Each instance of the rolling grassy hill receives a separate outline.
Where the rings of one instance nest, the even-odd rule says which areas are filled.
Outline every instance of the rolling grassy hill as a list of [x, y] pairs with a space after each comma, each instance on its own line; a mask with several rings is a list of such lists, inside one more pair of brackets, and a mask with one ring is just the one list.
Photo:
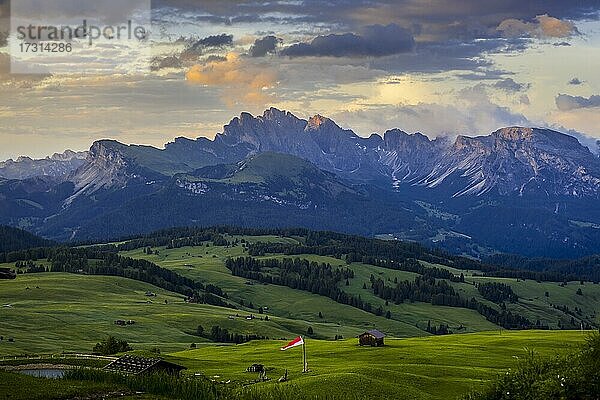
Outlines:
[[[304, 320], [273, 317], [268, 321], [246, 320], [247, 312], [208, 305], [185, 303], [181, 295], [171, 293], [151, 285], [120, 277], [87, 276], [62, 273], [21, 274], [16, 280], [0, 281], [0, 333], [4, 338], [0, 343], [0, 355], [58, 352], [90, 352], [94, 344], [111, 334], [132, 342], [135, 349], [149, 350], [157, 346], [163, 351], [179, 351], [189, 348], [190, 344], [202, 342], [207, 340], [194, 335], [198, 324], [210, 329], [214, 324], [226, 327], [240, 333], [254, 333], [272, 338], [291, 337], [297, 332], [304, 332], [309, 324]], [[325, 336], [334, 336], [338, 332], [350, 336], [360, 331], [356, 328], [311, 322], [315, 329]], [[114, 325], [116, 319], [135, 320], [136, 324], [122, 327]], [[145, 297], [146, 290], [155, 293], [156, 297]], [[244, 316], [232, 319], [228, 318], [237, 313]], [[13, 338], [15, 342], [8, 342], [8, 338]]]
[[[352, 269], [355, 275], [343, 289], [391, 312], [391, 320], [383, 318], [366, 319], [368, 314], [348, 306], [338, 304], [327, 298], [281, 286], [271, 285], [265, 290], [264, 285], [239, 277], [233, 276], [224, 264], [228, 257], [248, 256], [243, 246], [239, 244], [228, 246], [199, 246], [170, 249], [163, 247], [156, 248], [159, 254], [145, 254], [142, 248], [123, 252], [125, 256], [149, 260], [161, 266], [175, 271], [182, 275], [221, 287], [236, 300], [259, 307], [268, 307], [270, 314], [316, 322], [325, 322], [356, 326], [362, 329], [373, 326], [396, 336], [422, 336], [428, 334], [423, 330], [430, 320], [433, 325], [446, 324], [454, 328], [464, 326], [459, 332], [489, 331], [498, 328], [475, 311], [463, 308], [436, 306], [421, 302], [386, 305], [382, 299], [375, 296], [370, 288], [369, 277], [373, 275], [391, 284], [395, 280], [413, 280], [417, 273], [388, 269], [364, 263], [348, 263], [338, 258], [308, 254], [288, 256], [272, 254], [256, 258], [301, 258]], [[500, 282], [511, 286], [520, 299], [516, 304], [507, 303], [507, 308], [534, 321], [538, 320], [553, 329], [558, 329], [560, 320], [565, 327], [573, 316], [599, 322], [597, 312], [600, 308], [600, 284], [572, 282], [565, 285], [557, 282], [539, 282], [528, 280], [482, 276], [480, 271], [465, 271], [443, 265], [420, 261], [425, 266], [447, 269], [456, 275], [465, 274], [465, 283], [447, 281], [464, 298], [474, 298], [492, 307], [499, 308], [495, 304], [483, 298], [474, 283], [489, 282]], [[299, 238], [270, 236], [236, 236], [229, 239], [247, 242], [274, 242], [291, 243], [298, 242]], [[569, 314], [553, 306], [565, 306], [569, 308]], [[317, 316], [320, 311], [324, 314], [322, 319]], [[580, 309], [581, 313], [574, 313], [575, 308]], [[579, 288], [583, 294], [576, 295]]]

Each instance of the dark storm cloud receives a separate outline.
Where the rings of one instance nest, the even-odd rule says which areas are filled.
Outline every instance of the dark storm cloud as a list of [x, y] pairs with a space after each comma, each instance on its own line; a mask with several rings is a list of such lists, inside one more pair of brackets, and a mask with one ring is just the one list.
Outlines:
[[209, 48], [215, 48], [228, 46], [232, 45], [233, 41], [233, 35], [227, 34], [220, 34], [206, 37], [198, 40], [188, 39], [188, 44], [185, 50], [181, 53], [180, 58], [183, 60], [192, 60], [195, 58], [197, 58], [203, 54], [203, 50]]
[[555, 100], [557, 108], [562, 111], [568, 111], [577, 109], [588, 108], [593, 108], [600, 107], [600, 95], [593, 95], [587, 98], [580, 96], [573, 96], [565, 94], [559, 94]]
[[[295, 27], [294, 31], [304, 41], [279, 50], [279, 54], [291, 57], [320, 56], [343, 57], [374, 57], [372, 65], [390, 71], [438, 71], [480, 69], [490, 64], [485, 58], [487, 54], [514, 53], [527, 49], [538, 38], [561, 37], [577, 31], [570, 21], [584, 19], [597, 19], [600, 8], [600, 0], [579, 0], [575, 2], [559, 0], [506, 0], [502, 1], [462, 0], [458, 2], [450, 0], [325, 0], [281, 1], [259, 2], [208, 0], [153, 0], [157, 15], [168, 14], [170, 20], [183, 16], [199, 24], [214, 24], [233, 25], [237, 23], [255, 24], [270, 23]], [[263, 56], [274, 51], [274, 38], [256, 43], [248, 53], [252, 56]], [[568, 41], [560, 41], [558, 45], [567, 45]], [[564, 31], [559, 27], [572, 27]]]
[[222, 47], [232, 45], [233, 41], [233, 35], [227, 34], [221, 34], [219, 35], [215, 35], [206, 37], [197, 41], [192, 47]]
[[526, 48], [524, 39], [506, 39], [498, 38], [463, 42], [456, 40], [442, 42], [417, 44], [414, 52], [373, 60], [370, 64], [371, 68], [383, 70], [394, 73], [414, 72], [433, 73], [447, 71], [473, 71], [463, 73], [461, 77], [469, 80], [492, 79], [499, 79], [511, 73], [490, 69], [492, 63], [489, 58], [482, 57], [487, 54], [495, 54], [509, 52], [519, 52]]
[[351, 33], [337, 34], [332, 34], [315, 37], [311, 42], [295, 44], [284, 49], [281, 54], [285, 56], [294, 57], [314, 56], [349, 57], [360, 57], [369, 56], [378, 57], [411, 52], [416, 44], [410, 31], [395, 24], [384, 25], [371, 25], [364, 28], [360, 34]]
[[249, 55], [252, 57], [263, 57], [268, 54], [272, 54], [276, 52], [277, 47], [282, 41], [282, 40], [272, 35], [270, 35], [256, 40], [249, 50]]
[[347, 27], [346, 31], [353, 31], [362, 25], [396, 23], [402, 26], [410, 27], [416, 33], [420, 28], [422, 34], [436, 36], [437, 40], [444, 38], [463, 39], [467, 40], [477, 37], [492, 37], [500, 34], [495, 30], [504, 20], [517, 19], [527, 22], [545, 14], [560, 19], [581, 19], [598, 18], [600, 0], [580, 0], [576, 1], [554, 0], [509, 0], [499, 1], [463, 0], [459, 2], [452, 0], [432, 0], [425, 2], [421, 0], [315, 0], [258, 2], [207, 0], [200, 1], [188, 0], [153, 0], [154, 8], [172, 7], [186, 11], [194, 11], [208, 22], [229, 24], [239, 22], [253, 22], [278, 19], [285, 23], [312, 22], [332, 23]]

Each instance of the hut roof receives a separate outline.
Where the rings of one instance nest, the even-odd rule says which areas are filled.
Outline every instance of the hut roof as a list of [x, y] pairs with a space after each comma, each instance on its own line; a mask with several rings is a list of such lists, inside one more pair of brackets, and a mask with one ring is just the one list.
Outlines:
[[375, 329], [365, 332], [364, 334], [368, 334], [373, 336], [377, 339], [381, 339], [385, 337], [386, 335], [379, 331]]
[[115, 372], [133, 374], [137, 374], [142, 373], [156, 367], [165, 369], [166, 370], [172, 370], [179, 371], [186, 368], [185, 367], [171, 363], [159, 358], [148, 358], [129, 355], [125, 355], [113, 361], [104, 367], [105, 370]]

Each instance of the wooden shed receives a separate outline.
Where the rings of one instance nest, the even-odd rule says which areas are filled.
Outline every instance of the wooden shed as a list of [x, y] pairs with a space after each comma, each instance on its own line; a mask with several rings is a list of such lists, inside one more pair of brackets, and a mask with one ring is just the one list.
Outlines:
[[377, 330], [370, 330], [358, 336], [359, 340], [359, 345], [364, 346], [371, 346], [376, 347], [383, 346], [384, 342], [385, 334]]
[[171, 363], [159, 358], [148, 358], [129, 355], [125, 355], [113, 361], [103, 368], [107, 371], [133, 375], [149, 373], [160, 372], [177, 375], [182, 370], [187, 368], [176, 364]]

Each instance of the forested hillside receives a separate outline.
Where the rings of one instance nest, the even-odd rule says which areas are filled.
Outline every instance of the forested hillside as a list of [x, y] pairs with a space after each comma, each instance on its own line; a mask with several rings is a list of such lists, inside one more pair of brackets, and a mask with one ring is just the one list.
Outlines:
[[29, 248], [48, 246], [52, 245], [53, 242], [34, 235], [26, 231], [8, 226], [0, 226], [0, 252], [5, 252], [16, 251]]

